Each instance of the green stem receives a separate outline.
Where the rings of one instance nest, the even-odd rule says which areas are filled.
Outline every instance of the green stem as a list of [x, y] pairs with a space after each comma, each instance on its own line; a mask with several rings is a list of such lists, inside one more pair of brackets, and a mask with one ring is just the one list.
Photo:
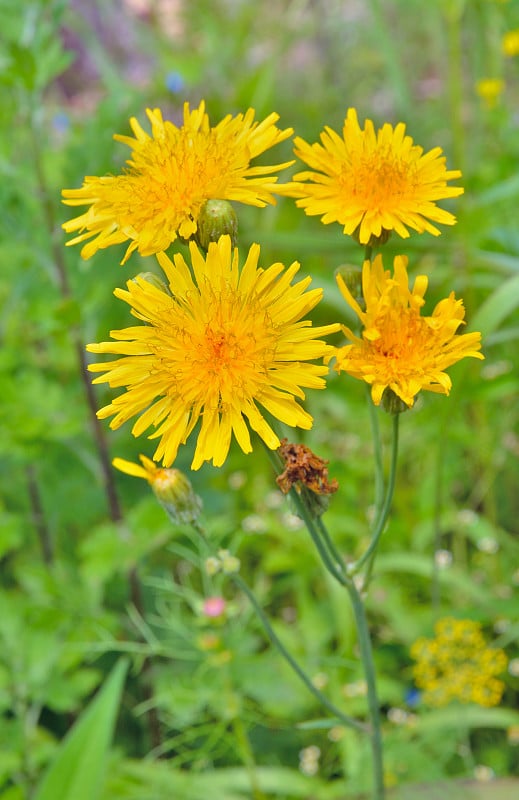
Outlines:
[[381, 722], [378, 698], [377, 694], [375, 669], [373, 657], [373, 652], [365, 609], [362, 598], [353, 582], [348, 582], [347, 587], [354, 614], [362, 663], [367, 686], [367, 693], [369, 712], [371, 724], [370, 739], [372, 752], [374, 785], [373, 786], [373, 800], [381, 800], [385, 797], [383, 763], [383, 754]]
[[336, 547], [320, 515], [315, 520], [315, 526], [319, 533], [331, 556], [341, 567], [341, 571], [344, 571], [343, 559]]
[[266, 800], [262, 792], [259, 784], [256, 769], [256, 765], [248, 736], [244, 725], [239, 716], [237, 716], [232, 719], [232, 728], [240, 749], [242, 758], [249, 778], [253, 800]]
[[396, 479], [396, 471], [398, 452], [399, 414], [393, 414], [393, 430], [390, 469], [386, 494], [382, 508], [374, 526], [371, 541], [363, 555], [350, 567], [350, 575], [357, 574], [364, 565], [368, 562], [368, 567], [364, 583], [365, 587], [367, 585], [373, 564], [373, 560], [382, 534], [384, 530], [389, 514], [393, 497]]
[[373, 402], [371, 398], [371, 391], [369, 385], [366, 383], [366, 389], [372, 436], [374, 452], [375, 468], [375, 518], [378, 518], [381, 510], [384, 494], [384, 475], [381, 438], [378, 413], [378, 409]]
[[[384, 796], [382, 739], [380, 713], [376, 687], [376, 681], [373, 654], [366, 615], [362, 599], [352, 579], [336, 570], [329, 553], [323, 542], [331, 549], [332, 553], [336, 553], [335, 547], [324, 523], [321, 517], [314, 519], [308, 512], [301, 496], [297, 495], [300, 505], [298, 509], [321, 556], [326, 567], [348, 592], [352, 603], [361, 656], [367, 687], [369, 714], [371, 724], [369, 733], [373, 757], [374, 787], [373, 800], [383, 800]], [[384, 522], [388, 515], [395, 481], [398, 432], [398, 422], [394, 426], [395, 436], [392, 463], [387, 501], [384, 506], [386, 510]], [[399, 415], [394, 415], [397, 420]]]
[[268, 637], [272, 643], [298, 676], [312, 694], [314, 695], [321, 705], [328, 709], [340, 722], [346, 726], [362, 732], [366, 733], [366, 726], [345, 714], [328, 699], [312, 682], [308, 676], [293, 657], [287, 650], [273, 629], [267, 617], [250, 588], [237, 573], [231, 573], [230, 577], [238, 588], [246, 595], [254, 609], [263, 626]]
[[26, 472], [27, 484], [33, 522], [40, 545], [43, 561], [47, 567], [53, 566], [54, 558], [54, 554], [53, 545], [49, 529], [46, 522], [35, 466], [31, 463], [26, 468]]
[[453, 142], [453, 157], [457, 168], [465, 174], [465, 132], [462, 114], [465, 105], [464, 101], [462, 43], [461, 41], [463, 5], [459, 3], [445, 3], [444, 12], [447, 22], [448, 65], [449, 69], [447, 82], [448, 90], [449, 109]]
[[[343, 571], [344, 567], [327, 531], [324, 537], [325, 541], [324, 543], [317, 527], [316, 518], [312, 516], [307, 507], [302, 495], [293, 486], [290, 491], [291, 496], [297, 509], [298, 514], [304, 522], [320, 556], [326, 568], [330, 573], [340, 584], [344, 586], [347, 579]], [[319, 531], [326, 530], [322, 522], [319, 517]], [[332, 553], [329, 552], [329, 547], [332, 547]]]
[[[252, 800], [266, 800], [265, 796], [261, 790], [257, 772], [257, 766], [246, 728], [239, 714], [235, 714], [232, 719], [231, 724], [233, 731], [240, 753], [241, 758], [245, 766], [250, 784], [250, 788], [252, 795]], [[234, 689], [230, 674], [228, 672], [227, 679], [229, 691], [232, 693]]]
[[433, 555], [431, 589], [431, 600], [433, 609], [438, 615], [440, 606], [441, 596], [440, 569], [436, 555], [440, 549], [442, 530], [441, 524], [442, 512], [443, 465], [444, 461], [444, 440], [441, 434], [438, 438], [436, 454], [434, 491], [434, 505], [433, 520], [434, 532]]

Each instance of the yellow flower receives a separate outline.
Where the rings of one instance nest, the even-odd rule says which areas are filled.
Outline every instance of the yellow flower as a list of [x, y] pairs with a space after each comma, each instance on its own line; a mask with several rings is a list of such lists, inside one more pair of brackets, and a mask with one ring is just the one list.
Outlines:
[[447, 186], [447, 181], [462, 176], [459, 170], [447, 171], [439, 146], [424, 155], [423, 148], [413, 144], [411, 136], [405, 135], [405, 125], [401, 122], [394, 128], [387, 122], [376, 134], [371, 120], [366, 120], [364, 130], [360, 128], [355, 109], [350, 108], [346, 116], [342, 137], [327, 126], [321, 136], [321, 143], [309, 144], [299, 137], [295, 137], [295, 153], [313, 170], [299, 173], [294, 176], [294, 181], [308, 181], [298, 185], [297, 205], [305, 209], [307, 215], [322, 215], [323, 224], [338, 222], [343, 225], [345, 234], [354, 234], [361, 244], [375, 243], [386, 238], [389, 232], [394, 231], [403, 238], [409, 237], [408, 228], [438, 236], [440, 232], [432, 223], [454, 224], [456, 220], [452, 214], [436, 206], [436, 201], [445, 198], [455, 197], [463, 193], [463, 188]]
[[160, 109], [146, 110], [151, 126], [151, 136], [146, 133], [135, 118], [131, 118], [130, 124], [135, 137], [115, 135], [115, 139], [129, 146], [132, 151], [127, 168], [120, 176], [86, 177], [82, 188], [63, 190], [64, 203], [71, 206], [89, 206], [88, 211], [62, 225], [67, 233], [79, 231], [79, 235], [66, 244], [71, 245], [91, 239], [80, 252], [83, 258], [89, 258], [99, 249], [130, 240], [122, 264], [126, 261], [135, 249], [144, 257], [165, 250], [179, 236], [187, 240], [197, 231], [197, 217], [202, 206], [209, 199], [229, 200], [262, 207], [269, 203], [275, 203], [274, 192], [281, 194], [291, 193], [290, 184], [283, 186], [270, 174], [289, 166], [293, 161], [273, 166], [250, 166], [251, 160], [292, 135], [293, 129], [280, 130], [275, 124], [279, 117], [274, 112], [261, 122], [254, 121], [254, 109], [233, 117], [229, 114], [215, 126], [211, 128], [203, 100], [196, 110], [191, 111], [187, 102], [184, 106], [184, 123], [181, 128], [169, 121], [164, 121]]
[[413, 669], [414, 678], [417, 687], [424, 690], [423, 698], [425, 703], [432, 706], [443, 706], [454, 700], [458, 700], [463, 703], [474, 703], [486, 707], [495, 706], [500, 702], [505, 685], [496, 677], [506, 669], [507, 659], [505, 652], [498, 648], [487, 647], [479, 623], [469, 620], [458, 620], [451, 618], [445, 618], [438, 621], [435, 626], [435, 639], [420, 638], [412, 645], [410, 653], [416, 663]]
[[500, 96], [503, 93], [505, 84], [501, 79], [488, 78], [480, 80], [476, 83], [476, 91], [483, 101], [486, 107], [490, 109], [495, 107]]
[[94, 382], [106, 382], [113, 388], [126, 387], [126, 391], [97, 413], [100, 418], [114, 416], [110, 427], [117, 428], [132, 417], [139, 416], [131, 431], [137, 437], [152, 425], [157, 429], [150, 437], [160, 439], [154, 458], [169, 467], [200, 419], [201, 423], [192, 466], [194, 470], [211, 459], [216, 467], [224, 464], [233, 434], [245, 454], [252, 450], [247, 424], [274, 450], [281, 443], [257, 406], [288, 425], [309, 429], [314, 421], [295, 399], [305, 399], [302, 387], [323, 389], [326, 366], [303, 363], [329, 354], [333, 349], [317, 337], [339, 330], [336, 324], [313, 328], [310, 321], [301, 319], [322, 299], [322, 288], [306, 292], [310, 277], [291, 285], [300, 265], [296, 261], [287, 269], [278, 262], [264, 270], [257, 266], [261, 248], [253, 244], [240, 271], [238, 250], [232, 250], [229, 236], [210, 244], [206, 259], [193, 243], [189, 244], [194, 280], [183, 256], [176, 254], [173, 262], [163, 253], [157, 258], [168, 279], [171, 295], [139, 276], [127, 283], [128, 291], [116, 289], [115, 295], [129, 304], [134, 315], [146, 324], [111, 332], [114, 341], [88, 345], [89, 352], [120, 354], [119, 360], [89, 365], [92, 371], [106, 373]]
[[353, 376], [370, 384], [373, 402], [378, 405], [386, 388], [390, 389], [408, 406], [412, 406], [417, 393], [423, 389], [449, 395], [451, 381], [444, 369], [465, 357], [483, 358], [480, 352], [481, 334], [476, 332], [457, 336], [457, 330], [463, 322], [464, 312], [462, 301], [456, 299], [453, 293], [438, 303], [431, 316], [420, 316], [428, 283], [425, 275], [417, 276], [412, 289], [409, 288], [406, 256], [397, 256], [394, 261], [394, 276], [384, 270], [382, 258], [379, 254], [372, 262], [366, 260], [363, 267], [362, 282], [365, 311], [352, 295], [341, 276], [336, 278], [343, 297], [359, 317], [364, 329], [360, 339], [349, 327], [342, 326], [343, 332], [352, 343], [336, 350], [336, 371], [345, 371]]
[[513, 57], [519, 55], [519, 29], [515, 29], [507, 32], [503, 35], [502, 40], [502, 50], [505, 55], [509, 57]]

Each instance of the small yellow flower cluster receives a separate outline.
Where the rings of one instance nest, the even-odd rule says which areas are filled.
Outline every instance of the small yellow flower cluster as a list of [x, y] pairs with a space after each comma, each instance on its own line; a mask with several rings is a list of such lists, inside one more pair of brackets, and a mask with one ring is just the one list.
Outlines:
[[411, 647], [411, 655], [416, 663], [413, 670], [414, 677], [417, 687], [423, 690], [423, 699], [425, 704], [438, 707], [446, 705], [456, 700], [462, 703], [473, 703], [485, 707], [495, 706], [499, 704], [504, 690], [504, 683], [496, 677], [506, 669], [507, 657], [503, 649], [488, 647], [479, 623], [466, 619], [443, 618], [435, 624], [435, 639], [420, 638]]

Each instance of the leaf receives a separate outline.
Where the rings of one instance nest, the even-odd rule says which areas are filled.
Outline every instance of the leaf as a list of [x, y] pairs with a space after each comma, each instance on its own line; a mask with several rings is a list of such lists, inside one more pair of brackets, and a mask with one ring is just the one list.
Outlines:
[[416, 730], [423, 731], [436, 730], [440, 732], [448, 728], [466, 730], [475, 728], [498, 729], [505, 729], [509, 727], [519, 725], [519, 712], [515, 710], [506, 708], [489, 708], [467, 705], [461, 711], [459, 706], [454, 706], [430, 711], [416, 720]]
[[496, 330], [507, 316], [519, 306], [519, 275], [516, 275], [503, 282], [498, 287], [486, 300], [474, 315], [468, 328], [469, 330], [481, 332], [483, 337], [487, 336]]
[[519, 193], [519, 175], [516, 174], [511, 177], [493, 185], [488, 189], [479, 193], [479, 195], [472, 200], [472, 206], [478, 208], [495, 205], [498, 202], [505, 200], [510, 200], [516, 197]]
[[487, 782], [467, 781], [453, 781], [430, 784], [415, 784], [398, 788], [389, 792], [387, 800], [512, 800], [512, 798], [519, 797], [519, 781], [511, 779], [491, 780]]
[[118, 710], [125, 675], [128, 665], [127, 661], [123, 659], [116, 664], [102, 689], [80, 717], [64, 740], [54, 760], [40, 783], [33, 800], [91, 800], [100, 796], [102, 790], [105, 766]]
[[[379, 555], [376, 562], [376, 570], [378, 574], [397, 573], [401, 572], [423, 577], [431, 580], [435, 571], [431, 557], [419, 554], [399, 552], [400, 553], [384, 553]], [[472, 599], [476, 603], [486, 602], [486, 591], [481, 585], [477, 584], [461, 570], [453, 567], [438, 572], [441, 584], [462, 592]]]

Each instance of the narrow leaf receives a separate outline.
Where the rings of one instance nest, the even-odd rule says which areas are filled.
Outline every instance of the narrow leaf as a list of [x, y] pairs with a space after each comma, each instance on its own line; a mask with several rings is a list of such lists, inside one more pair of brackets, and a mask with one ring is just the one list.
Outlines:
[[485, 301], [473, 317], [469, 326], [469, 330], [480, 331], [484, 338], [498, 329], [503, 320], [519, 306], [519, 275], [516, 275], [503, 282], [498, 287]]
[[91, 800], [101, 796], [105, 765], [112, 737], [128, 662], [123, 659], [117, 663], [103, 687], [66, 736], [56, 756], [37, 789], [34, 800]]

